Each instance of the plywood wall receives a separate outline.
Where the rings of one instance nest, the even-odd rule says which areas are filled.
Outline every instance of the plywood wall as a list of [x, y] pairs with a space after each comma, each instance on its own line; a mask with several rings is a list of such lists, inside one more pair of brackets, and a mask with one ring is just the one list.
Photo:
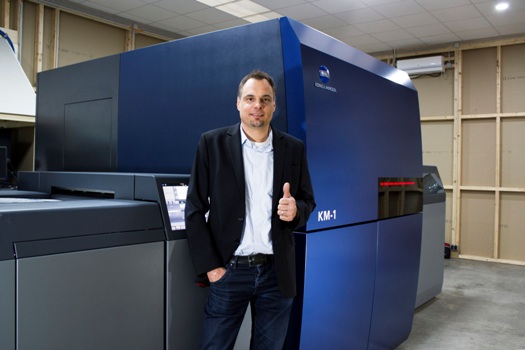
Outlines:
[[462, 51], [462, 83], [461, 87], [462, 97], [462, 115], [496, 113], [496, 97], [497, 49], [494, 47], [479, 49]]
[[36, 20], [38, 17], [38, 5], [31, 3], [24, 4], [22, 27], [23, 36], [22, 41], [22, 46], [21, 65], [33, 86], [37, 84], [35, 79], [36, 75], [35, 58], [37, 54], [35, 42], [36, 42]]
[[501, 195], [500, 243], [499, 245], [500, 249], [499, 254], [501, 259], [504, 259], [514, 261], [525, 261], [525, 236], [524, 232], [525, 228], [525, 195], [522, 193], [516, 193], [508, 192]]
[[423, 163], [426, 165], [433, 165], [437, 166], [441, 178], [444, 183], [449, 185], [453, 183], [454, 159], [454, 150], [453, 146], [454, 132], [454, 125], [452, 121], [439, 121], [422, 123], [421, 129], [422, 131], [423, 153]]
[[509, 45], [501, 47], [501, 79], [502, 91], [501, 95], [502, 113], [514, 113], [523, 112], [525, 109], [525, 100], [524, 96], [525, 84], [525, 60], [523, 59], [525, 56], [525, 45]]
[[[525, 118], [507, 118], [501, 121], [501, 186], [511, 188], [525, 188], [525, 157], [522, 151], [525, 150]], [[525, 96], [522, 95], [521, 100], [525, 100]]]
[[461, 243], [461, 253], [467, 255], [491, 258], [495, 258], [493, 253], [494, 241], [494, 213], [495, 201], [494, 194], [490, 192], [472, 191], [467, 191], [462, 193], [461, 204], [461, 217], [460, 221]]
[[[454, 48], [454, 66], [439, 77], [430, 76], [414, 79], [419, 96], [422, 121], [423, 159], [425, 164], [437, 165], [447, 191], [446, 241], [459, 247], [460, 257], [521, 264], [525, 264], [525, 155], [525, 37], [488, 43]], [[444, 50], [443, 54], [446, 58], [451, 53]]]
[[417, 79], [414, 79], [414, 84], [418, 90], [420, 105], [420, 111], [423, 116], [435, 116], [454, 115], [454, 71], [450, 69], [443, 74], [438, 76], [422, 76]]
[[462, 122], [461, 143], [462, 148], [461, 177], [461, 184], [467, 186], [495, 186], [496, 169], [496, 122], [492, 119], [481, 119], [477, 120], [465, 120]]
[[140, 34], [136, 34], [135, 39], [135, 48], [137, 49], [146, 47], [158, 44], [165, 42], [165, 40], [163, 40], [149, 36]]
[[102, 23], [97, 22], [78, 16], [66, 13], [62, 13], [60, 17], [58, 53], [58, 67], [85, 61], [107, 56], [120, 53], [125, 51], [125, 30], [117, 27]]

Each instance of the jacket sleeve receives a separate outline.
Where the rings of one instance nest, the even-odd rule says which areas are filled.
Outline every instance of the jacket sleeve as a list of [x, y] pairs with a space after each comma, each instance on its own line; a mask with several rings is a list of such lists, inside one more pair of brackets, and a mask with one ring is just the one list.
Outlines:
[[185, 213], [186, 231], [190, 254], [196, 271], [199, 276], [204, 276], [209, 271], [221, 265], [218, 252], [206, 218], [210, 206], [209, 201], [210, 194], [209, 153], [205, 136], [203, 134], [199, 141], [190, 179], [186, 201]]
[[298, 217], [292, 222], [295, 229], [305, 226], [311, 214], [316, 206], [315, 199], [306, 157], [304, 145], [301, 149], [300, 176], [299, 185], [295, 194], [296, 205], [298, 210]]

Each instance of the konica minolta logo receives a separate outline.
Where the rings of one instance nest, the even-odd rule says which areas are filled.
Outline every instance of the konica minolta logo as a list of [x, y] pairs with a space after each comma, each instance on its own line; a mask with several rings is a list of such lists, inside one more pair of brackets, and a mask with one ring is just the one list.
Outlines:
[[329, 83], [330, 79], [330, 74], [329, 70], [326, 66], [322, 65], [321, 65], [318, 70], [319, 74], [319, 78], [322, 83], [316, 82], [315, 83], [315, 87], [323, 89], [329, 91], [333, 92], [337, 92], [336, 88], [326, 85]]
[[319, 75], [320, 79], [324, 84], [328, 84], [330, 80], [330, 73], [327, 67], [323, 65], [319, 67]]

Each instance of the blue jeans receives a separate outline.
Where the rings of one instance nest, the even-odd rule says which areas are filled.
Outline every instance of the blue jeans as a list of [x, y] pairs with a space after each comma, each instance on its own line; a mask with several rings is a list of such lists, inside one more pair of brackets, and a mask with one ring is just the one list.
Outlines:
[[204, 324], [200, 348], [208, 350], [220, 350], [233, 349], [240, 328], [248, 305], [250, 303], [252, 315], [252, 328], [251, 349], [262, 350], [281, 350], [286, 336], [293, 298], [284, 298], [278, 288], [276, 275], [273, 263], [255, 267], [230, 263], [224, 276], [218, 281], [211, 284], [209, 298], [205, 308]]

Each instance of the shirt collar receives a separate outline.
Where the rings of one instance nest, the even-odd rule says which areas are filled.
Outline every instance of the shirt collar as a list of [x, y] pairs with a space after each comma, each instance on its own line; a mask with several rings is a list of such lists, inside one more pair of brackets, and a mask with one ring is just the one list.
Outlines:
[[270, 126], [268, 138], [264, 141], [265, 142], [259, 143], [250, 141], [242, 128], [242, 124], [240, 124], [241, 138], [241, 145], [248, 145], [252, 148], [259, 151], [264, 152], [268, 152], [273, 150], [273, 132], [271, 127]]

